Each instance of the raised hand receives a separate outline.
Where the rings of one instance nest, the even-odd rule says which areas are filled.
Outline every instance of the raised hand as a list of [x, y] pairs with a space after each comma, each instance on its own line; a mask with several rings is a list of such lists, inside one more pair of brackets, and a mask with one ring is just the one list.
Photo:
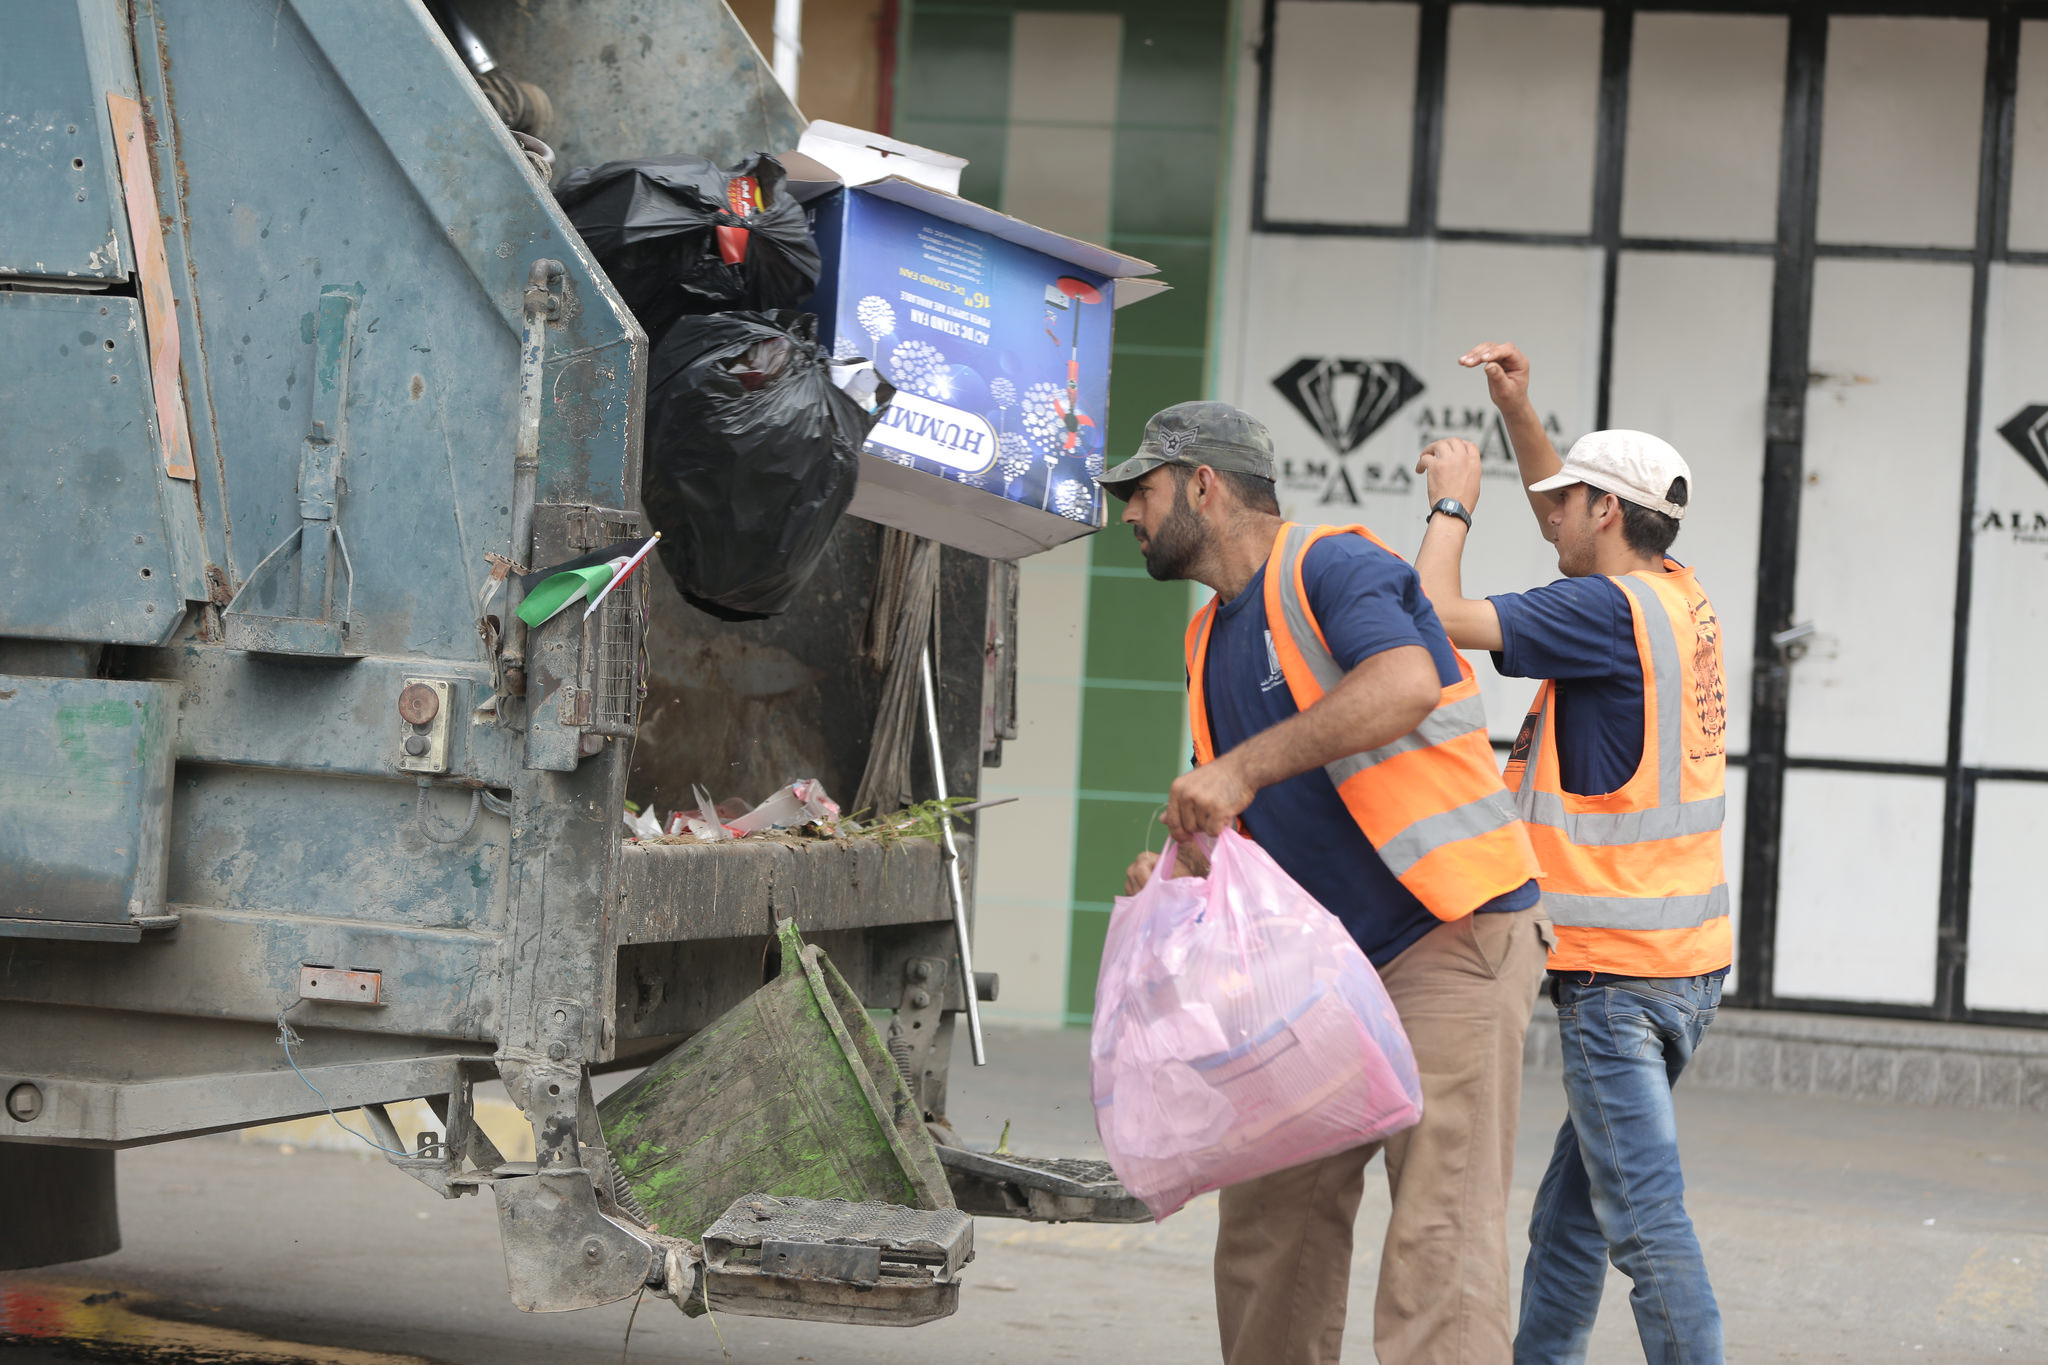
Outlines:
[[1426, 476], [1427, 497], [1431, 506], [1445, 498], [1457, 499], [1470, 513], [1479, 500], [1482, 482], [1480, 448], [1468, 440], [1452, 437], [1438, 440], [1424, 449], [1418, 460], [1415, 471]]
[[1514, 343], [1485, 343], [1471, 349], [1459, 358], [1459, 364], [1467, 368], [1481, 368], [1486, 376], [1490, 396], [1495, 405], [1503, 410], [1527, 403], [1530, 374], [1529, 360]]

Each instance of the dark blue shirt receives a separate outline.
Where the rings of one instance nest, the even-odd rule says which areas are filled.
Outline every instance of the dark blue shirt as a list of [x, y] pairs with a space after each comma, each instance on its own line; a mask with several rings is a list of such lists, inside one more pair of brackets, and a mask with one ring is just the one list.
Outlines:
[[1607, 577], [1570, 577], [1524, 593], [1490, 596], [1499, 618], [1505, 647], [1492, 655], [1496, 669], [1505, 676], [1555, 680], [1558, 774], [1565, 792], [1589, 797], [1620, 790], [1634, 774], [1642, 759], [1644, 686], [1627, 592]]
[[[1387, 963], [1440, 922], [1392, 873], [1356, 824], [1326, 773], [1315, 770], [1262, 789], [1241, 817], [1252, 838], [1292, 877], [1336, 915], [1376, 966]], [[1348, 671], [1372, 656], [1400, 646], [1419, 645], [1429, 650], [1444, 686], [1460, 677], [1455, 654], [1410, 565], [1356, 535], [1339, 535], [1318, 540], [1304, 558], [1303, 577], [1312, 611], [1338, 664]], [[1204, 685], [1212, 739], [1219, 754], [1298, 713], [1266, 625], [1263, 568], [1235, 598], [1218, 606], [1208, 647]], [[1523, 909], [1537, 902], [1537, 883], [1531, 881], [1479, 908], [1486, 911]]]

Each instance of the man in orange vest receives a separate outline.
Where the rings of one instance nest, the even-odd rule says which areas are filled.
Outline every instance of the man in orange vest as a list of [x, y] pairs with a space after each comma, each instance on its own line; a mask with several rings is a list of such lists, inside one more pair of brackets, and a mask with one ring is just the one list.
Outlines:
[[[1225, 403], [1191, 402], [1151, 418], [1137, 453], [1099, 479], [1119, 499], [1154, 579], [1196, 579], [1216, 592], [1188, 629], [1186, 658], [1197, 766], [1173, 784], [1164, 821], [1182, 844], [1236, 822], [1344, 924], [1379, 970], [1415, 1050], [1424, 1098], [1421, 1123], [1384, 1143], [1393, 1207], [1379, 1273], [1373, 1340], [1384, 1365], [1507, 1361], [1511, 1326], [1504, 1222], [1520, 1093], [1522, 1043], [1550, 939], [1528, 836], [1495, 767], [1473, 672], [1451, 646], [1411, 567], [1363, 527], [1296, 526], [1278, 515], [1270, 435], [1253, 416]], [[1224, 1359], [1231, 1365], [1325, 1365], [1340, 1357], [1355, 1218], [1375, 1143], [1223, 1190], [1214, 1274]], [[1143, 853], [1129, 871], [1128, 891], [1147, 881], [1156, 856]]]
[[1461, 648], [1490, 650], [1502, 674], [1545, 679], [1513, 745], [1505, 776], [1539, 852], [1545, 903], [1558, 927], [1548, 987], [1558, 1014], [1568, 1112], [1534, 1205], [1514, 1359], [1520, 1365], [1584, 1361], [1609, 1259], [1633, 1280], [1631, 1303], [1650, 1365], [1705, 1365], [1722, 1360], [1722, 1322], [1684, 1199], [1672, 1091], [1714, 1016], [1733, 951], [1720, 837], [1724, 818], [1725, 684], [1717, 616], [1691, 571], [1666, 556], [1689, 502], [1691, 470], [1668, 443], [1639, 431], [1600, 431], [1581, 438], [1560, 462], [1528, 397], [1529, 363], [1514, 345], [1483, 344], [1460, 361], [1483, 369], [1542, 529], [1557, 548], [1561, 582], [1477, 601], [1462, 596], [1459, 562], [1481, 485], [1479, 448], [1455, 438], [1430, 445], [1419, 462], [1433, 507], [1416, 567], [1452, 639]]

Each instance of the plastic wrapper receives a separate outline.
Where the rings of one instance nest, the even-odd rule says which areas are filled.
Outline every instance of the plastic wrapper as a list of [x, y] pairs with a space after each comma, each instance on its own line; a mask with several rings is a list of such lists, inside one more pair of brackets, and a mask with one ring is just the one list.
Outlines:
[[724, 620], [757, 619], [785, 611], [808, 580], [855, 491], [860, 451], [874, 417], [832, 383], [830, 364], [815, 340], [815, 316], [786, 311], [769, 314], [738, 312], [680, 319], [654, 350], [650, 367], [642, 499], [652, 528], [662, 532], [659, 555], [688, 602]]
[[607, 163], [574, 171], [554, 190], [556, 198], [652, 341], [658, 341], [678, 317], [741, 309], [762, 311], [797, 307], [815, 291], [821, 260], [801, 205], [786, 193], [784, 168], [773, 158], [762, 154], [725, 171], [704, 157], [686, 154]]
[[806, 779], [781, 788], [751, 811], [728, 822], [728, 828], [736, 835], [743, 836], [761, 831], [814, 824], [829, 828], [835, 825], [840, 816], [840, 808], [827, 795], [817, 779]]
[[1253, 842], [1227, 830], [1214, 847], [1207, 878], [1174, 877], [1175, 850], [1169, 847], [1150, 882], [1136, 896], [1117, 898], [1104, 947], [1091, 1038], [1091, 1086], [1098, 1132], [1122, 1184], [1162, 1220], [1197, 1195], [1385, 1138], [1419, 1121], [1422, 1095], [1412, 1049], [1379, 976], [1344, 927]]

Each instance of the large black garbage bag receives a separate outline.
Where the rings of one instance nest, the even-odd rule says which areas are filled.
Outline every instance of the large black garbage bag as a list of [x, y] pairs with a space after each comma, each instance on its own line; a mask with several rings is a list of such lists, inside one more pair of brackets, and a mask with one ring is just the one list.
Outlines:
[[[687, 601], [722, 620], [752, 620], [784, 612], [808, 580], [855, 491], [860, 451], [874, 418], [832, 383], [828, 359], [816, 340], [816, 317], [808, 313], [735, 312], [679, 319], [656, 346], [650, 366], [642, 498], [652, 528], [661, 532], [660, 556]], [[891, 394], [879, 394], [878, 412]]]
[[[822, 266], [802, 208], [785, 190], [786, 171], [772, 156], [760, 155], [724, 171], [702, 156], [684, 155], [607, 163], [574, 171], [555, 189], [556, 198], [652, 340], [658, 340], [677, 317], [739, 309], [763, 311], [796, 307], [813, 292]], [[744, 176], [756, 181], [761, 207], [733, 183]]]

